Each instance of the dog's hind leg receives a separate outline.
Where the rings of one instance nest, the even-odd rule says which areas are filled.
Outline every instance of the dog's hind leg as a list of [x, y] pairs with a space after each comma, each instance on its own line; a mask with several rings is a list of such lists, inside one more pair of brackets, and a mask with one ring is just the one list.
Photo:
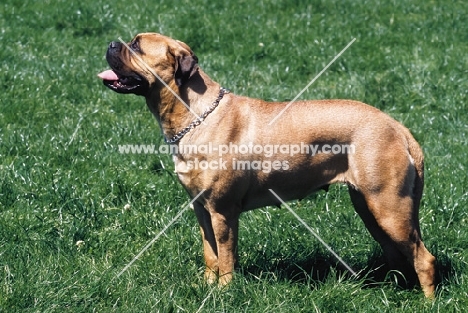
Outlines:
[[354, 187], [350, 186], [348, 187], [351, 200], [356, 211], [363, 221], [366, 227], [372, 236], [381, 246], [390, 269], [396, 269], [401, 270], [404, 263], [407, 263], [405, 256], [400, 251], [388, 235], [381, 229], [372, 213], [370, 212], [365, 199], [361, 192], [357, 191]]
[[414, 212], [413, 201], [412, 197], [402, 195], [400, 190], [395, 190], [394, 186], [388, 185], [378, 192], [368, 192], [367, 195], [350, 188], [350, 195], [357, 212], [361, 217], [374, 238], [379, 242], [382, 247], [391, 267], [398, 266], [402, 256], [406, 258], [415, 270], [424, 293], [428, 297], [433, 297], [435, 286], [435, 259], [425, 247], [421, 239], [417, 212]]

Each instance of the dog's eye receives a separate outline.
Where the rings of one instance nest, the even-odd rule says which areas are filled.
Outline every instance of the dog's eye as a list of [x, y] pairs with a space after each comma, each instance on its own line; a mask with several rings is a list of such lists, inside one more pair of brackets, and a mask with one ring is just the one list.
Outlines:
[[133, 51], [138, 52], [140, 52], [140, 48], [139, 43], [136, 39], [135, 41], [131, 42], [130, 47]]

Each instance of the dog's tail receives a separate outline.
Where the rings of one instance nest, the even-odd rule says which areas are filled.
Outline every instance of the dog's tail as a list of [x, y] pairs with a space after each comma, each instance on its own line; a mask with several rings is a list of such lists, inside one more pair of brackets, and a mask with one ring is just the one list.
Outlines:
[[[413, 160], [414, 165], [415, 169], [415, 178], [413, 188], [413, 210], [414, 214], [418, 215], [419, 207], [423, 192], [424, 184], [424, 157], [422, 149], [418, 143], [410, 132], [407, 128], [403, 126], [405, 136], [407, 141], [408, 147], [408, 151]], [[418, 220], [418, 216], [415, 216], [417, 222]], [[418, 231], [419, 233], [419, 226]]]

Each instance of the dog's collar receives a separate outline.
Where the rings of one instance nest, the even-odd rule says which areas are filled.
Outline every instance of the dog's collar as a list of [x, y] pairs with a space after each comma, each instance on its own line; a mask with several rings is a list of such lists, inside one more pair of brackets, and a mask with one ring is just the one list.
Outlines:
[[218, 97], [203, 114], [193, 121], [186, 127], [173, 136], [172, 138], [168, 139], [164, 137], [166, 143], [171, 144], [177, 143], [179, 141], [184, 137], [184, 135], [202, 123], [210, 113], [212, 113], [219, 104], [225, 94], [230, 93], [230, 90], [223, 87], [220, 87], [220, 89]]

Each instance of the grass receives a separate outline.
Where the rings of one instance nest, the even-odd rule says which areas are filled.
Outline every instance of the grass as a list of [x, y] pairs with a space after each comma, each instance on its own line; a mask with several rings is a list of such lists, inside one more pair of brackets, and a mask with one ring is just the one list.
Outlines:
[[[218, 2], [199, 0], [187, 1], [64, 1], [4, 0], [0, 7], [0, 189], [0, 312], [322, 312], [371, 311], [394, 312], [458, 312], [468, 307], [467, 149], [468, 114], [467, 99], [468, 30], [466, 5], [456, 1], [262, 1]], [[118, 95], [104, 88], [95, 74], [107, 67], [104, 57], [107, 43], [120, 37], [129, 40], [136, 32], [159, 31], [188, 43], [198, 55], [202, 68], [216, 80], [238, 94], [273, 100], [291, 100], [353, 37], [358, 40], [302, 95], [301, 99], [350, 98], [367, 102], [395, 117], [409, 127], [424, 149], [426, 157], [426, 186], [420, 217], [425, 244], [437, 257], [441, 281], [435, 302], [424, 301], [420, 290], [398, 288], [391, 277], [380, 277], [381, 251], [352, 209], [345, 187], [339, 186], [290, 204], [343, 258], [368, 278], [353, 279], [345, 274], [328, 253], [285, 209], [267, 208], [246, 213], [241, 218], [240, 269], [233, 284], [226, 291], [204, 285], [202, 278], [203, 266], [200, 235], [194, 214], [188, 211], [118, 279], [116, 275], [190, 200], [172, 173], [173, 164], [167, 155], [119, 155], [118, 144], [163, 144], [158, 129], [142, 98]]]

